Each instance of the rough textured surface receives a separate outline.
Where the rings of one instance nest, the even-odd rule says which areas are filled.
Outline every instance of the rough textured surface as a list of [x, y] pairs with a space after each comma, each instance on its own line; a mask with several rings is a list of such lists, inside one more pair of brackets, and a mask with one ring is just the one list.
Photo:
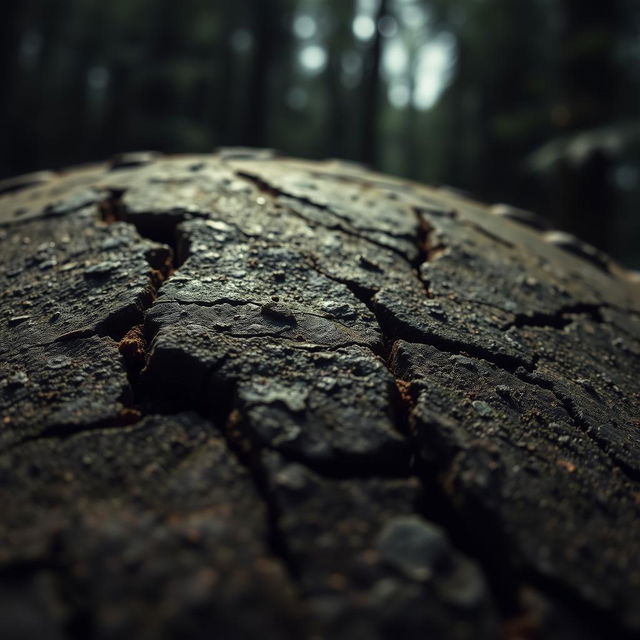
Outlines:
[[3, 638], [417, 638], [631, 638], [640, 633], [640, 285], [637, 278], [577, 239], [551, 230], [535, 215], [500, 204], [488, 208], [449, 192], [427, 188], [335, 161], [316, 163], [279, 158], [272, 153], [230, 149], [211, 156], [165, 157], [152, 153], [124, 154], [103, 165], [19, 177], [0, 184], [0, 480], [0, 616]]

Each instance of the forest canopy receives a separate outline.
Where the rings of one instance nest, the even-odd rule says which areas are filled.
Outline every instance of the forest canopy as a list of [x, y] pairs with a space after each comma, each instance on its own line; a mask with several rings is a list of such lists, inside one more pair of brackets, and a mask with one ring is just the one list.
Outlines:
[[367, 164], [386, 172], [469, 191], [480, 199], [531, 208], [631, 265], [640, 266], [640, 197], [638, 104], [640, 96], [640, 10], [633, 0], [592, 1], [584, 0], [325, 0], [114, 0], [32, 0], [5, 5], [0, 40], [4, 82], [0, 112], [3, 134], [0, 162], [1, 176], [100, 159], [122, 150], [155, 149], [166, 152], [204, 152], [227, 145], [262, 146], [308, 158], [338, 157]]

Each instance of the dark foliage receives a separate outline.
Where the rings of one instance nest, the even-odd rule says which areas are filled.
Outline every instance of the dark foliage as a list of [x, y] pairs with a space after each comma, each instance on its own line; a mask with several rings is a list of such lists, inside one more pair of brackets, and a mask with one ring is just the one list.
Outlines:
[[120, 150], [150, 148], [166, 151], [206, 151], [222, 145], [268, 146], [306, 157], [339, 157], [365, 162], [388, 172], [465, 189], [488, 201], [503, 201], [538, 210], [558, 225], [613, 253], [628, 264], [639, 264], [640, 221], [635, 213], [640, 203], [637, 113], [640, 77], [637, 68], [640, 15], [632, 0], [534, 0], [525, 3], [509, 0], [196, 0], [33, 0], [5, 4], [0, 29], [0, 55], [2, 74], [0, 176], [105, 157]]

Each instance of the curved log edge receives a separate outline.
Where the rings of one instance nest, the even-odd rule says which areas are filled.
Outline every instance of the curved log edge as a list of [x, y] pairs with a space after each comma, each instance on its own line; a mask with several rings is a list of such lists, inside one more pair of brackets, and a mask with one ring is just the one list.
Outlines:
[[503, 205], [486, 207], [450, 191], [422, 186], [337, 161], [315, 162], [287, 159], [270, 152], [230, 148], [208, 156], [167, 156], [146, 152], [122, 155], [105, 164], [28, 175], [0, 183], [1, 286], [0, 341], [0, 610], [4, 637], [99, 638], [535, 638], [634, 637], [640, 630], [640, 283], [637, 277], [575, 238], [549, 229], [538, 216]]

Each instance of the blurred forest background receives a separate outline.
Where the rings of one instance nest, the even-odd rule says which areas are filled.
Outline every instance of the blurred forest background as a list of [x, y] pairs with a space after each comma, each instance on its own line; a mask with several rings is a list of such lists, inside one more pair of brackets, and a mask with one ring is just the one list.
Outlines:
[[288, 154], [313, 158], [338, 157], [363, 162], [381, 170], [438, 185], [452, 185], [488, 202], [507, 202], [536, 211], [618, 257], [629, 266], [640, 267], [640, 2], [634, 0], [103, 0], [26, 0], [5, 2], [0, 27], [0, 50], [2, 75], [0, 176], [100, 159], [122, 150], [155, 149], [167, 152], [207, 152], [220, 145], [270, 146]]

